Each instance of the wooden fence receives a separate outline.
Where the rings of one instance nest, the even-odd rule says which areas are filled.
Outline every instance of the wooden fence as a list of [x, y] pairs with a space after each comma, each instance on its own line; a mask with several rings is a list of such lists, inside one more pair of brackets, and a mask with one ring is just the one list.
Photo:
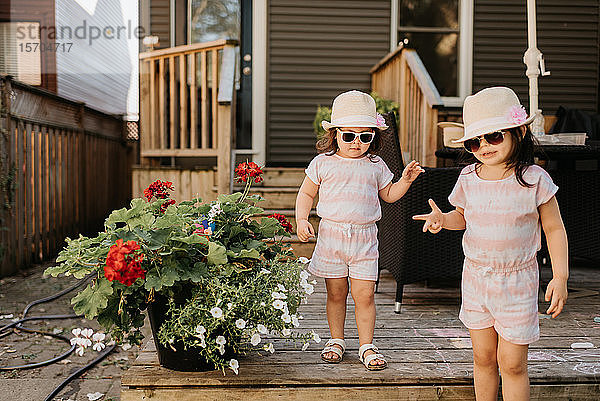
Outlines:
[[2, 106], [0, 120], [2, 132], [0, 177], [2, 200], [0, 210], [1, 240], [0, 275], [12, 274], [19, 269], [54, 257], [65, 244], [63, 238], [75, 236], [79, 233], [92, 234], [101, 229], [104, 220], [111, 210], [125, 206], [130, 198], [132, 152], [128, 150], [124, 135], [124, 124], [121, 118], [101, 113], [87, 107], [82, 103], [73, 102], [46, 91], [17, 82], [6, 76], [0, 76]]
[[160, 158], [171, 157], [172, 165], [176, 165], [175, 158], [190, 157], [215, 157], [217, 161], [217, 183], [220, 193], [229, 192], [231, 177], [231, 151], [233, 134], [235, 130], [235, 81], [236, 62], [235, 47], [238, 42], [231, 40], [219, 40], [211, 42], [180, 46], [147, 52], [140, 54], [141, 127], [141, 150], [142, 164], [156, 165], [152, 160], [158, 161]]
[[393, 100], [399, 103], [399, 136], [401, 148], [408, 158], [418, 160], [425, 166], [436, 167], [435, 149], [442, 146], [441, 137], [438, 133], [438, 108], [443, 105], [440, 94], [415, 50], [400, 47], [385, 57], [370, 70], [372, 90], [376, 92], [385, 99]]

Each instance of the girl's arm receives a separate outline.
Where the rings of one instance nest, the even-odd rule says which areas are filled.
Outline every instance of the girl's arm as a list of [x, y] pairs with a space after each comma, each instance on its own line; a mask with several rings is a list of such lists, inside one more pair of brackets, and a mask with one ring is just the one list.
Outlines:
[[553, 277], [547, 287], [545, 298], [547, 302], [552, 301], [546, 313], [549, 314], [554, 318], [560, 314], [564, 306], [568, 295], [567, 291], [568, 267], [568, 243], [566, 233], [556, 198], [553, 196], [549, 201], [539, 206], [538, 209], [542, 226], [545, 234], [553, 272]]
[[432, 210], [429, 214], [417, 215], [413, 216], [413, 220], [424, 220], [423, 232], [429, 231], [434, 234], [438, 233], [443, 228], [450, 230], [464, 230], [466, 227], [466, 222], [464, 218], [464, 209], [459, 207], [447, 213], [442, 212], [432, 199], [429, 199], [429, 204]]
[[297, 229], [297, 234], [299, 239], [305, 243], [310, 237], [314, 237], [314, 229], [308, 220], [309, 214], [313, 204], [314, 200], [319, 188], [315, 183], [306, 176], [298, 192], [295, 208], [295, 214]]
[[419, 164], [419, 163], [413, 160], [404, 168], [401, 179], [395, 183], [390, 183], [379, 191], [379, 194], [382, 200], [389, 203], [397, 202], [408, 190], [413, 182], [424, 170]]

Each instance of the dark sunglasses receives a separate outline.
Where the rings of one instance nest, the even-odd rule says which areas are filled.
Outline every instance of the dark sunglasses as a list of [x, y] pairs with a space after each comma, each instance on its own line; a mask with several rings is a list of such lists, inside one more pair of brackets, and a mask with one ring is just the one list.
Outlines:
[[341, 137], [342, 141], [346, 143], [353, 143], [357, 136], [358, 136], [361, 143], [364, 144], [369, 144], [373, 141], [375, 133], [371, 131], [357, 133], [350, 131], [345, 131], [339, 130]]
[[503, 142], [505, 133], [507, 132], [503, 131], [496, 131], [491, 133], [485, 134], [481, 136], [464, 141], [463, 144], [465, 148], [468, 152], [473, 153], [477, 152], [480, 148], [481, 144], [481, 138], [483, 137], [488, 144], [493, 145], [497, 145]]

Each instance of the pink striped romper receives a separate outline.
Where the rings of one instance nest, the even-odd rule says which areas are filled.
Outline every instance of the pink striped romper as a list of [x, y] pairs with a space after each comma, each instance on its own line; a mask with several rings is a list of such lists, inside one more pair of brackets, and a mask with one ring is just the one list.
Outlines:
[[529, 188], [521, 186], [514, 175], [500, 180], [484, 180], [479, 177], [473, 164], [464, 168], [449, 198], [450, 204], [464, 209], [466, 228], [462, 241], [465, 258], [462, 280], [462, 303], [459, 317], [468, 329], [481, 329], [493, 327], [502, 338], [514, 344], [529, 344], [539, 339], [538, 302], [539, 275], [536, 254], [541, 246], [541, 228], [538, 207], [552, 199], [558, 189], [547, 172], [537, 165], [529, 166], [522, 176], [526, 183], [534, 185]]
[[305, 171], [308, 178], [319, 186], [319, 198], [317, 206], [317, 214], [322, 218], [319, 225], [317, 243], [308, 270], [316, 276], [327, 278], [349, 278], [376, 281], [378, 268], [378, 246], [376, 221], [382, 218], [378, 192], [391, 182], [393, 174], [381, 158], [376, 157], [372, 160], [365, 156], [355, 159], [342, 157], [336, 154], [331, 155], [321, 154], [313, 159]]

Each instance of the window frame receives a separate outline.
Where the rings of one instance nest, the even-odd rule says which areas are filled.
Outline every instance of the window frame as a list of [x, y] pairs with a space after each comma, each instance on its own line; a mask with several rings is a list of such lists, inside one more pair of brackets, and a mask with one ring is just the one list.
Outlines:
[[392, 19], [390, 47], [390, 51], [394, 50], [398, 44], [400, 30], [404, 31], [421, 32], [458, 33], [458, 41], [457, 90], [457, 96], [441, 96], [445, 107], [462, 107], [464, 100], [472, 91], [473, 42], [473, 30], [474, 0], [459, 0], [458, 11], [458, 29], [429, 27], [428, 28], [416, 27], [401, 27], [399, 23], [400, 21], [400, 11], [399, 0], [391, 0], [391, 5]]

